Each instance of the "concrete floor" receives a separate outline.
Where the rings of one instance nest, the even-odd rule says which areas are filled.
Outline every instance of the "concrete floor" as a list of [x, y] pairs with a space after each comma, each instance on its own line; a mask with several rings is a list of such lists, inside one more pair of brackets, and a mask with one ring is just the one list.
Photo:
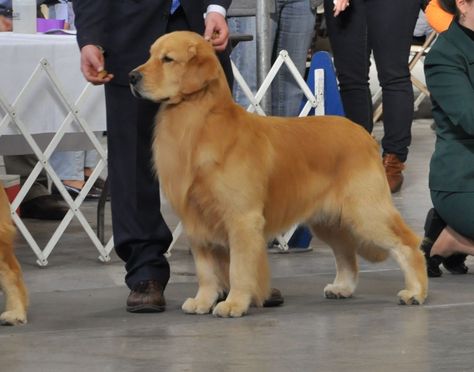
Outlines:
[[[474, 371], [474, 326], [469, 319], [474, 307], [474, 282], [472, 273], [464, 276], [445, 275], [441, 278], [431, 279], [429, 298], [424, 306], [409, 307], [397, 305], [397, 293], [403, 286], [402, 274], [393, 260], [375, 265], [361, 262], [360, 282], [354, 298], [345, 300], [326, 300], [322, 294], [324, 286], [333, 280], [335, 269], [332, 254], [321, 242], [313, 241], [313, 251], [296, 254], [270, 254], [274, 286], [280, 288], [284, 294], [286, 302], [280, 308], [252, 309], [248, 315], [239, 319], [217, 319], [210, 315], [198, 316], [185, 315], [180, 309], [181, 303], [197, 289], [193, 263], [184, 238], [180, 240], [171, 258], [172, 277], [166, 292], [167, 311], [160, 314], [130, 314], [125, 311], [125, 301], [129, 291], [123, 284], [124, 268], [114, 253], [110, 263], [104, 264], [97, 261], [98, 254], [76, 220], [72, 225], [53, 252], [46, 268], [38, 268], [35, 256], [22, 238], [18, 238], [18, 254], [31, 295], [31, 305], [28, 325], [20, 327], [0, 327], [0, 371], [89, 371], [318, 371]], [[421, 235], [425, 216], [431, 205], [427, 185], [428, 162], [433, 148], [434, 135], [430, 127], [431, 119], [415, 120], [413, 128], [414, 136], [402, 191], [394, 196], [394, 201], [410, 225]], [[31, 220], [27, 222], [36, 238], [45, 245], [55, 224]], [[94, 222], [95, 202], [87, 202], [82, 209]], [[177, 222], [165, 204], [165, 216], [173, 227]], [[108, 216], [106, 230], [110, 236], [110, 220]], [[381, 129], [377, 128], [375, 134], [380, 137]]]

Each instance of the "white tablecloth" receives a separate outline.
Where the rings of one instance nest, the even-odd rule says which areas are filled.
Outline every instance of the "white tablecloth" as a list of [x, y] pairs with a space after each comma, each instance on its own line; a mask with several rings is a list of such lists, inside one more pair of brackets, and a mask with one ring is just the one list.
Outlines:
[[[62, 93], [71, 103], [75, 102], [87, 84], [80, 71], [80, 54], [74, 35], [18, 34], [3, 31], [0, 35], [0, 95], [7, 103], [12, 104], [27, 82], [31, 75], [42, 59], [46, 59], [57, 77]], [[17, 105], [17, 115], [28, 128], [29, 132], [33, 134], [43, 148], [62, 123], [68, 113], [43, 70], [39, 79], [29, 87], [24, 97]], [[79, 115], [85, 119], [91, 129], [98, 132], [105, 131], [105, 110], [103, 88], [90, 86], [90, 90], [82, 104], [78, 105]], [[25, 153], [30, 152], [27, 145], [23, 147], [21, 136], [15, 126], [10, 124], [0, 129], [0, 154]], [[74, 123], [67, 127], [68, 134], [76, 132], [76, 135], [69, 135], [62, 142], [58, 149], [73, 149], [82, 146], [79, 139], [83, 135], [77, 135], [82, 130]], [[6, 114], [0, 107], [0, 122]], [[84, 143], [84, 148], [89, 148], [88, 144]]]

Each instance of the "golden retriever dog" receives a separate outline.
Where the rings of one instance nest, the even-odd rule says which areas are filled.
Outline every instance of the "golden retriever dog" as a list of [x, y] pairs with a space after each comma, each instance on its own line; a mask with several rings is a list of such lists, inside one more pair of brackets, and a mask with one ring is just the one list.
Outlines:
[[[335, 254], [337, 271], [334, 282], [323, 288], [326, 298], [350, 298], [356, 288], [358, 272], [357, 254], [372, 262], [383, 261], [390, 253], [399, 264], [405, 276], [405, 288], [398, 293], [401, 304], [422, 304], [427, 296], [427, 277], [424, 257], [419, 249], [420, 239], [405, 223], [393, 205], [377, 142], [361, 127], [342, 117], [328, 116], [297, 118], [265, 117], [247, 112], [233, 101], [225, 76], [211, 45], [200, 36], [190, 32], [174, 32], [159, 38], [151, 47], [149, 60], [129, 74], [133, 94], [162, 104], [157, 116], [153, 150], [154, 162], [163, 192], [181, 220], [191, 243], [199, 286], [196, 296], [185, 301], [181, 308], [187, 313], [210, 313], [222, 317], [239, 317], [247, 312], [251, 304], [261, 306], [270, 293], [270, 276], [266, 245], [268, 239], [298, 223], [307, 223], [317, 236], [331, 246]], [[225, 301], [217, 302], [223, 293], [228, 293]]]
[[15, 229], [11, 219], [10, 206], [5, 191], [0, 182], [0, 289], [4, 292], [5, 298], [5, 312], [0, 314], [0, 323], [3, 325], [12, 325], [25, 324], [27, 320], [26, 312], [28, 304], [28, 297], [20, 266], [14, 254], [14, 243]]

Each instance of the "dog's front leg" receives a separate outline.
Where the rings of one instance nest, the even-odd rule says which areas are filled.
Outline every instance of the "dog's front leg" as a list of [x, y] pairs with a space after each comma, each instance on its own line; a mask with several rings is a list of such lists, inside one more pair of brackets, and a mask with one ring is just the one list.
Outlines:
[[26, 310], [28, 302], [27, 292], [23, 280], [20, 267], [15, 257], [12, 255], [8, 257], [8, 263], [0, 263], [0, 286], [3, 290], [6, 298], [5, 312], [0, 314], [0, 324], [5, 325], [18, 325], [27, 323], [27, 317]]
[[228, 226], [230, 257], [230, 267], [229, 271], [230, 283], [230, 291], [225, 301], [218, 303], [214, 309], [213, 314], [220, 317], [240, 317], [246, 313], [252, 301], [258, 306], [261, 306], [270, 293], [270, 279], [265, 240], [263, 234], [264, 219], [262, 215], [258, 213], [249, 214], [231, 219], [226, 225]]
[[196, 244], [192, 244], [192, 251], [194, 258], [199, 287], [195, 298], [189, 298], [182, 304], [182, 309], [185, 313], [194, 314], [208, 314], [211, 310], [221, 295], [228, 290], [229, 254], [228, 249], [221, 247], [215, 247], [208, 245]]

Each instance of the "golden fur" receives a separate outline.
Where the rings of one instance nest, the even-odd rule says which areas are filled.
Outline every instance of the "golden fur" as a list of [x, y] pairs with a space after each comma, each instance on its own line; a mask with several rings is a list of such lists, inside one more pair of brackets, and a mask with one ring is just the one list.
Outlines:
[[0, 182], [0, 289], [4, 292], [5, 298], [5, 312], [0, 314], [0, 323], [4, 325], [10, 325], [25, 324], [27, 321], [26, 312], [28, 304], [28, 297], [20, 266], [14, 254], [14, 243], [15, 229], [11, 219], [10, 209], [10, 205], [3, 187]]
[[[422, 304], [427, 296], [427, 278], [424, 258], [419, 248], [420, 240], [405, 223], [393, 205], [377, 144], [363, 128], [342, 117], [329, 116], [298, 118], [265, 117], [247, 112], [233, 101], [222, 69], [210, 44], [198, 35], [190, 32], [176, 32], [161, 37], [152, 45], [149, 60], [132, 72], [131, 86], [135, 95], [162, 103], [156, 121], [156, 129], [153, 147], [155, 164], [163, 192], [180, 218], [191, 242], [199, 285], [196, 296], [185, 301], [182, 307], [186, 313], [212, 313], [223, 317], [244, 315], [252, 302], [258, 306], [269, 296], [270, 277], [266, 251], [266, 240], [300, 222], [306, 222], [318, 236], [332, 247], [336, 258], [337, 274], [333, 283], [326, 286], [324, 292], [327, 298], [341, 298], [351, 296], [356, 286], [358, 269], [356, 253], [371, 261], [382, 261], [390, 254], [397, 260], [405, 276], [406, 289], [399, 291], [400, 302], [407, 304]], [[215, 304], [222, 292], [229, 292], [226, 300]]]

